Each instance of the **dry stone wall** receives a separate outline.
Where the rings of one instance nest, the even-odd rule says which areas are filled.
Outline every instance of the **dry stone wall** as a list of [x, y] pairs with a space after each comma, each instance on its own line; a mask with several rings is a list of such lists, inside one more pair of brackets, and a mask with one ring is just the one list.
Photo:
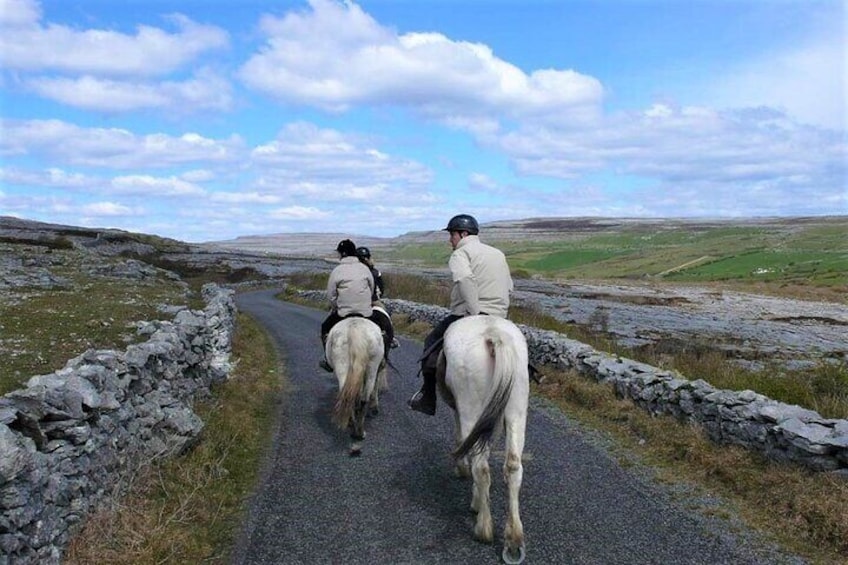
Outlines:
[[[594, 380], [612, 384], [617, 394], [656, 414], [669, 414], [683, 421], [695, 423], [702, 427], [711, 439], [719, 443], [738, 445], [757, 451], [774, 460], [794, 462], [817, 471], [830, 471], [848, 478], [848, 420], [824, 418], [816, 412], [776, 401], [751, 391], [733, 391], [717, 389], [703, 380], [689, 380], [675, 372], [667, 371], [636, 361], [600, 352], [588, 345], [568, 338], [559, 333], [520, 325], [527, 340], [531, 363], [565, 369], [573, 369]], [[448, 309], [389, 298], [385, 303], [393, 312], [406, 314], [413, 320], [434, 324], [448, 314]]]
[[64, 368], [51, 374], [32, 377], [26, 387], [0, 397], [0, 565], [58, 563], [75, 527], [100, 502], [119, 491], [124, 480], [150, 461], [182, 453], [197, 440], [204, 424], [193, 410], [194, 402], [207, 396], [213, 383], [227, 379], [235, 317], [234, 291], [207, 284], [202, 291], [206, 305], [203, 310], [180, 309], [171, 322], [147, 322], [138, 330], [148, 338], [144, 342], [127, 347], [126, 351], [90, 350], [68, 362]]

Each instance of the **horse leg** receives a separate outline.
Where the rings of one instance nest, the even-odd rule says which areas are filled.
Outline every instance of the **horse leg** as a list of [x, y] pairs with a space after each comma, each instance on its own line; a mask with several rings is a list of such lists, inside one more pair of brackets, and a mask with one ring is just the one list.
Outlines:
[[473, 479], [471, 508], [477, 512], [477, 516], [474, 531], [475, 538], [486, 543], [492, 543], [494, 538], [490, 504], [490, 491], [491, 479], [488, 461], [489, 449], [487, 447], [472, 455], [472, 471]]
[[505, 482], [508, 488], [508, 514], [504, 531], [504, 546], [503, 558], [508, 563], [519, 563], [523, 560], [524, 552], [524, 532], [519, 513], [519, 496], [523, 475], [522, 455], [524, 440], [524, 422], [506, 421], [506, 455], [503, 469]]
[[377, 382], [377, 387], [379, 391], [385, 391], [388, 389], [387, 372], [387, 364], [385, 358], [381, 363], [378, 371]]
[[384, 361], [382, 361], [377, 370], [376, 382], [369, 396], [369, 415], [376, 416], [379, 412], [379, 394], [381, 390], [385, 390], [387, 388], [386, 384], [386, 366]]
[[[456, 476], [460, 478], [467, 478], [471, 476], [471, 472], [469, 459], [466, 455], [456, 460], [454, 471]], [[460, 416], [458, 411], [454, 410], [455, 427], [454, 428], [454, 441], [455, 439], [454, 449], [462, 443], [463, 435]]]
[[355, 440], [363, 440], [365, 437], [365, 426], [366, 402], [358, 399], [352, 418], [352, 426], [351, 437]]

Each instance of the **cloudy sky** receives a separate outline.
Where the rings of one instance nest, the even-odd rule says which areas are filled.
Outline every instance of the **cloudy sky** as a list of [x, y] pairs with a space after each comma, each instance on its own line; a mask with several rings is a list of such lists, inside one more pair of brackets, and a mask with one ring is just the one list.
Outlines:
[[848, 11], [844, 0], [363, 0], [356, 3], [331, 0], [0, 0], [0, 214], [70, 225], [119, 228], [195, 242], [283, 232], [341, 232], [382, 237], [441, 227], [454, 213], [471, 213], [481, 221], [553, 216], [722, 217], [848, 214], [848, 152], [846, 148]]

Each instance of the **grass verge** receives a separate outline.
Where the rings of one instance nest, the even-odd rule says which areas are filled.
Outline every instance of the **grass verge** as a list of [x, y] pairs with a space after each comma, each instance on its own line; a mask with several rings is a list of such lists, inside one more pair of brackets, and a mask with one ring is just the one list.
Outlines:
[[73, 540], [63, 562], [70, 564], [226, 563], [241, 524], [246, 499], [253, 491], [265, 449], [270, 445], [276, 409], [282, 392], [279, 362], [269, 338], [250, 317], [239, 314], [233, 350], [237, 365], [230, 379], [214, 390], [213, 399], [198, 406], [198, 413], [206, 424], [201, 441], [185, 456], [155, 464], [125, 482], [123, 495], [112, 499], [109, 505], [88, 518], [83, 529]]
[[722, 498], [724, 508], [705, 509], [720, 516], [725, 513], [739, 516], [747, 524], [788, 550], [820, 565], [845, 564], [848, 551], [848, 480], [829, 474], [812, 472], [793, 465], [775, 463], [743, 448], [716, 445], [698, 427], [681, 423], [668, 416], [653, 417], [628, 400], [616, 398], [611, 386], [591, 381], [574, 372], [563, 373], [546, 369], [546, 382], [539, 386], [533, 385], [534, 393], [553, 401], [563, 412], [577, 421], [603, 433], [613, 440], [614, 449], [623, 465], [646, 465], [653, 469], [656, 480], [669, 484], [686, 485], [685, 495], [695, 504], [699, 496], [691, 489]]

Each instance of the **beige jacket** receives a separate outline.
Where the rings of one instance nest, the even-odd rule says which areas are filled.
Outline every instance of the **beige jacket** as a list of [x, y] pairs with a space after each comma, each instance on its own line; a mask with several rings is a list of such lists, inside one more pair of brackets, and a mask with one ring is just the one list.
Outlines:
[[451, 292], [451, 314], [464, 315], [484, 313], [504, 318], [507, 316], [513, 283], [505, 256], [500, 250], [482, 243], [478, 236], [470, 235], [461, 240], [451, 255], [448, 263], [451, 273], [453, 284]]
[[374, 287], [374, 279], [368, 267], [363, 264], [355, 257], [345, 257], [340, 260], [340, 264], [334, 268], [329, 277], [327, 288], [327, 295], [333, 309], [337, 311], [339, 316], [344, 317], [354, 313], [369, 317], [372, 313], [371, 300]]

